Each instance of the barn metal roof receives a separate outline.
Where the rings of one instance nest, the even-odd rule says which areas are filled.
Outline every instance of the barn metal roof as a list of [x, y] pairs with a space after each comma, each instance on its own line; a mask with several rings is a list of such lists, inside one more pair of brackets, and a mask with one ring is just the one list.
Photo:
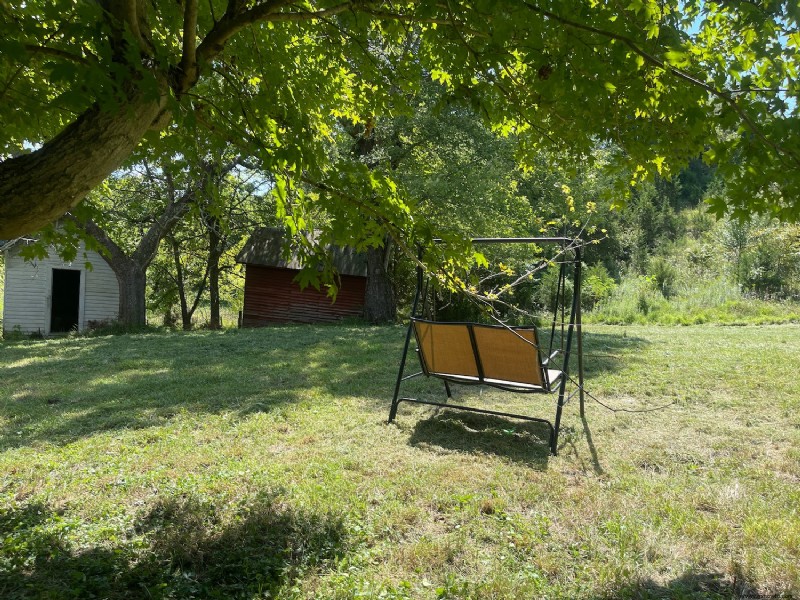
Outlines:
[[[300, 270], [303, 266], [294, 247], [288, 259], [284, 251], [287, 240], [283, 229], [266, 227], [256, 230], [236, 257], [236, 261], [240, 263]], [[332, 263], [337, 272], [343, 275], [350, 275], [366, 277], [368, 273], [366, 257], [363, 253], [358, 253], [352, 247], [329, 246], [328, 251], [331, 256]]]

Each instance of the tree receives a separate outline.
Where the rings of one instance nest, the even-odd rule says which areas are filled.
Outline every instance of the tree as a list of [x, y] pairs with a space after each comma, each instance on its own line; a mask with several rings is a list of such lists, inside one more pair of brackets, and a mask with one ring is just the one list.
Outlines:
[[223, 301], [231, 301], [232, 290], [241, 287], [232, 284], [231, 279], [237, 277], [234, 255], [237, 248], [256, 228], [267, 223], [274, 224], [274, 208], [268, 198], [262, 196], [267, 185], [262, 174], [238, 167], [226, 175], [210, 179], [186, 216], [165, 238], [168, 248], [157, 256], [150, 269], [149, 279], [150, 295], [149, 308], [163, 312], [166, 324], [173, 325], [173, 308], [178, 304], [183, 329], [192, 329], [194, 314], [203, 301], [208, 300], [209, 312], [208, 328], [216, 329], [222, 328], [221, 307]]
[[204, 162], [196, 173], [190, 174], [166, 161], [159, 165], [142, 164], [140, 173], [132, 172], [113, 181], [106, 196], [95, 198], [95, 203], [85, 207], [82, 217], [74, 218], [73, 222], [96, 241], [103, 250], [102, 256], [114, 272], [119, 284], [119, 322], [128, 327], [143, 326], [146, 321], [146, 273], [158, 250], [161, 240], [169, 234], [200, 199], [209, 195], [209, 190], [237, 165], [235, 160], [223, 165], [212, 162]]
[[[141, 215], [128, 215], [127, 226], [123, 225], [124, 239], [113, 240], [108, 224], [104, 227], [98, 224], [95, 219], [78, 219], [74, 221], [83, 232], [92, 237], [103, 250], [101, 254], [116, 276], [119, 287], [119, 306], [118, 321], [128, 327], [144, 326], [146, 319], [146, 271], [155, 256], [161, 241], [187, 213], [194, 196], [190, 191], [179, 195], [174, 193], [166, 200], [159, 198], [161, 206], [156, 215], [147, 210]], [[130, 180], [118, 182], [124, 191], [115, 198], [123, 210], [129, 206], [130, 199], [123, 195], [133, 190], [125, 190]], [[109, 224], [108, 214], [104, 215], [98, 211], [94, 214]], [[144, 202], [152, 205], [149, 197]], [[137, 204], [138, 211], [142, 209], [142, 204]], [[120, 225], [119, 221], [111, 225]], [[118, 219], [121, 213], [116, 213]]]
[[[737, 211], [768, 212], [786, 219], [798, 218], [800, 207], [800, 127], [798, 127], [799, 8], [793, 2], [714, 3], [638, 0], [625, 7], [582, 0], [536, 3], [528, 0], [213, 0], [153, 4], [143, 0], [102, 0], [98, 3], [34, 0], [15, 10], [0, 3], [0, 239], [35, 230], [70, 209], [130, 156], [141, 143], [160, 143], [147, 133], [168, 127], [182, 132], [198, 125], [217, 132], [219, 140], [243, 140], [265, 169], [295, 185], [302, 177], [325, 178], [325, 140], [331, 129], [331, 119], [401, 111], [397, 93], [417, 85], [422, 72], [471, 103], [501, 131], [517, 131], [521, 141], [521, 156], [545, 143], [588, 161], [599, 141], [613, 140], [622, 148], [617, 166], [635, 167], [637, 181], [651, 173], [667, 173], [703, 152], [730, 182], [728, 199], [717, 199], [713, 207], [719, 214], [731, 206]], [[378, 244], [382, 239], [360, 215], [376, 212], [393, 235], [414, 235], [417, 227], [394, 192], [390, 177], [354, 170], [335, 180], [328, 178], [328, 190], [319, 200], [340, 202], [340, 210], [349, 210], [354, 236]], [[394, 58], [390, 72], [370, 49], [377, 47]], [[376, 207], [359, 199], [366, 188], [379, 198]], [[350, 189], [331, 188], [332, 182], [350, 186]]]
[[[338, 164], [348, 155], [373, 172], [390, 174], [414, 201], [414, 215], [431, 223], [439, 235], [449, 234], [463, 238], [487, 236], [531, 234], [532, 208], [517, 191], [517, 181], [522, 173], [515, 161], [513, 140], [491, 131], [471, 108], [460, 102], [451, 102], [452, 96], [436, 84], [423, 81], [413, 99], [413, 109], [410, 114], [389, 118], [369, 117], [360, 125], [341, 124]], [[396, 273], [397, 262], [392, 260], [395, 248], [391, 235], [385, 237], [382, 246], [366, 248], [369, 275], [365, 303], [365, 317], [374, 322], [394, 320], [396, 311], [395, 289], [398, 283], [401, 291], [413, 273]]]
[[[380, 245], [373, 246], [366, 249], [367, 278], [364, 301], [364, 316], [370, 323], [381, 323], [394, 321], [396, 317], [396, 303], [394, 287], [390, 276], [389, 267], [393, 246], [391, 238], [387, 236]], [[380, 164], [375, 159], [374, 154], [378, 139], [375, 133], [375, 118], [369, 118], [362, 127], [344, 127], [350, 138], [351, 152], [357, 160], [362, 161], [370, 170], [375, 168]]]

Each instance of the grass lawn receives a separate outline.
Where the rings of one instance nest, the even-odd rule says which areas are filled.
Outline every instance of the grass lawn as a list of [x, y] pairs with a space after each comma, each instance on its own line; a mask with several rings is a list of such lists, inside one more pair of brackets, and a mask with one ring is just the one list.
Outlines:
[[[618, 598], [722, 598], [763, 595], [800, 597], [800, 326], [728, 327], [617, 327], [592, 325], [586, 333], [587, 390], [611, 407], [630, 409], [669, 407], [646, 413], [611, 412], [589, 400], [586, 421], [580, 419], [576, 402], [566, 408], [558, 457], [548, 457], [546, 429], [538, 425], [402, 404], [396, 425], [385, 425], [404, 334], [402, 327], [294, 327], [0, 343], [0, 597], [5, 598]], [[555, 398], [511, 395], [462, 387], [455, 399], [553, 418]], [[417, 380], [410, 384], [420, 394], [442, 394], [440, 382]]]

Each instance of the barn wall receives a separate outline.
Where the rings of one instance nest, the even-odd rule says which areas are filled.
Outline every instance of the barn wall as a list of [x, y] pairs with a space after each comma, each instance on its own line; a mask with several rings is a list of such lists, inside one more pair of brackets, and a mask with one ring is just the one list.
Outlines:
[[297, 273], [296, 270], [247, 264], [246, 268], [243, 319], [242, 326], [249, 327], [278, 323], [294, 322], [299, 323], [334, 322], [347, 317], [357, 317], [362, 315], [367, 278], [354, 276], [341, 275], [341, 284], [335, 304], [324, 292], [309, 287], [301, 291], [300, 287], [293, 280]]
[[99, 254], [88, 250], [87, 257], [93, 268], [90, 272], [84, 267], [83, 246], [79, 247], [78, 256], [80, 260], [73, 263], [65, 263], [53, 248], [49, 249], [50, 257], [34, 261], [25, 261], [19, 254], [20, 246], [16, 246], [6, 252], [5, 273], [3, 329], [7, 332], [18, 330], [23, 333], [36, 333], [49, 334], [50, 324], [52, 269], [68, 269], [81, 271], [79, 320], [78, 324], [79, 330], [84, 330], [90, 321], [114, 320], [118, 315], [119, 290], [116, 276]]

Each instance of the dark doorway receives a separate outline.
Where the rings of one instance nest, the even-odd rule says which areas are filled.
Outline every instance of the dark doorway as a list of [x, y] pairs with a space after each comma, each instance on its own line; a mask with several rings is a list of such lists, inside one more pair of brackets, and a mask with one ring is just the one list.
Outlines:
[[75, 331], [78, 327], [81, 272], [77, 270], [53, 269], [51, 309], [51, 320], [50, 333]]

